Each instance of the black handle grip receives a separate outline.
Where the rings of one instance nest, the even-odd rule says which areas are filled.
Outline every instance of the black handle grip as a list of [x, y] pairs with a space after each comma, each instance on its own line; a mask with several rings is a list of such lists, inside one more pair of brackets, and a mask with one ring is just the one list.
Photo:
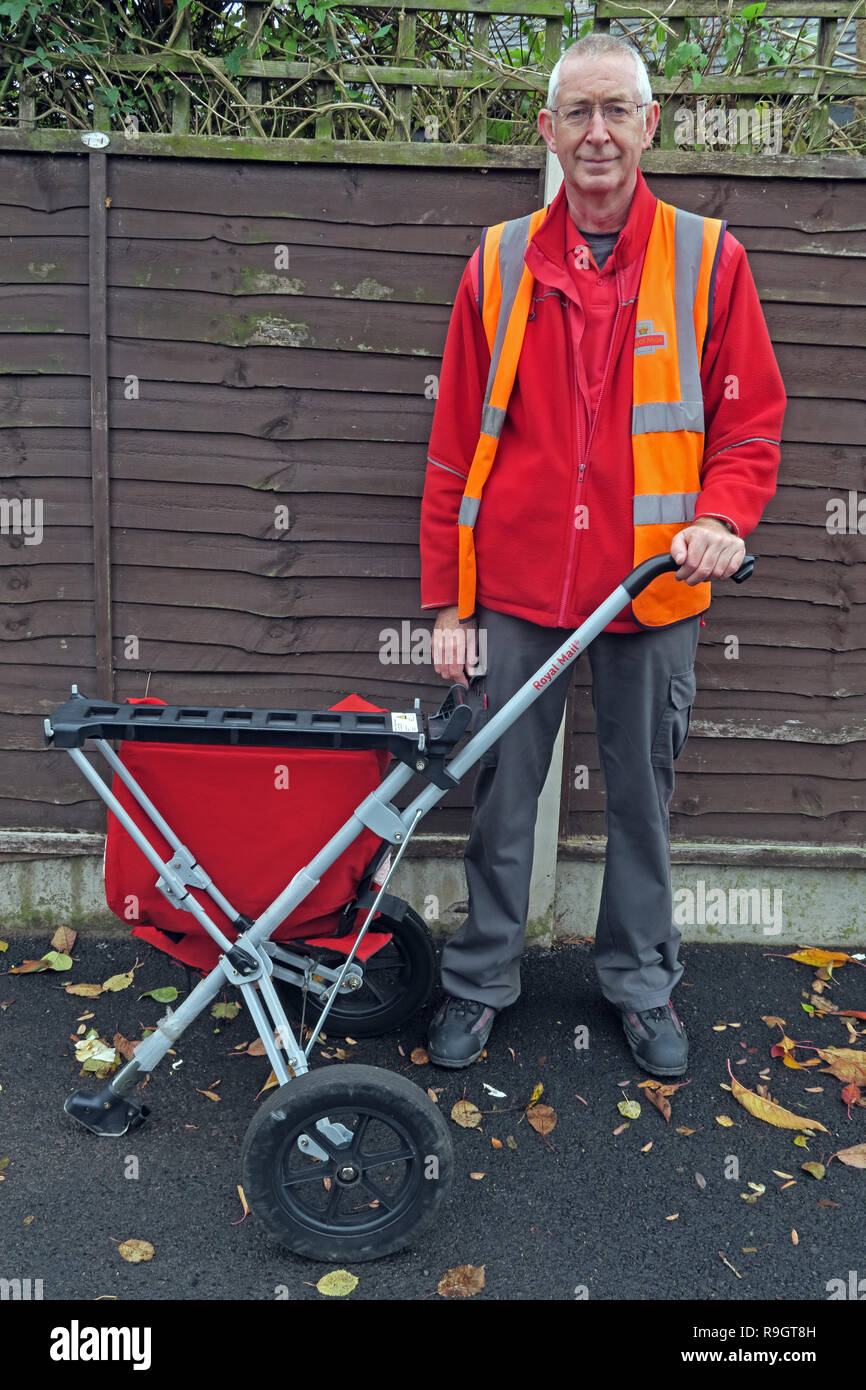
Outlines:
[[[634, 598], [656, 578], [665, 573], [678, 571], [680, 566], [669, 553], [649, 558], [633, 570], [622, 583], [622, 587], [628, 592], [630, 598]], [[746, 554], [742, 565], [732, 577], [734, 582], [741, 583], [750, 577], [754, 570], [755, 560], [754, 555]]]

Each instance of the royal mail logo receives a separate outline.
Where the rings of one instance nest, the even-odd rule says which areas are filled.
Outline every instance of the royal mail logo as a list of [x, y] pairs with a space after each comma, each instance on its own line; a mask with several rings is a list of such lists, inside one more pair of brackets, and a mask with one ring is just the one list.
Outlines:
[[640, 355], [653, 352], [659, 348], [667, 347], [667, 337], [665, 332], [654, 332], [654, 325], [652, 320], [638, 321], [636, 327], [635, 352]]

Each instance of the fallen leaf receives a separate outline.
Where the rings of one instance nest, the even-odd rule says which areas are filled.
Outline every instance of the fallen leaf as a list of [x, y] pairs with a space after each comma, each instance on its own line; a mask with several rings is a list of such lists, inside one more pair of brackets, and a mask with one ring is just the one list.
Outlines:
[[676, 1132], [679, 1134], [686, 1135], [687, 1136], [695, 1133], [697, 1131], [684, 1126], [682, 1126], [677, 1128]]
[[816, 1049], [819, 1057], [829, 1064], [822, 1071], [833, 1075], [839, 1080], [847, 1083], [852, 1082], [858, 1085], [866, 1085], [866, 1051], [859, 1049], [843, 1049], [830, 1047], [823, 1049]]
[[665, 1217], [665, 1220], [672, 1221], [678, 1219], [679, 1213], [674, 1213], [676, 1214], [669, 1215]]
[[821, 1207], [837, 1207], [840, 1205], [837, 1203], [832, 1201], [819, 1199], [816, 1204]]
[[626, 1122], [616, 1127], [612, 1133], [615, 1137], [620, 1134], [629, 1127], [629, 1122]]
[[809, 1172], [815, 1179], [822, 1179], [825, 1174], [825, 1166], [818, 1162], [813, 1162], [802, 1163], [801, 1168], [805, 1171]]
[[451, 1113], [452, 1120], [461, 1127], [471, 1128], [480, 1125], [482, 1118], [480, 1110], [471, 1102], [464, 1100], [459, 1100], [453, 1107]]
[[785, 1026], [785, 1020], [775, 1016], [762, 1016], [762, 1020], [771, 1028], [776, 1026], [783, 1027]]
[[765, 1122], [781, 1128], [804, 1130], [819, 1130], [827, 1133], [826, 1128], [819, 1122], [800, 1117], [769, 1100], [757, 1095], [743, 1086], [734, 1077], [728, 1066], [732, 1081], [732, 1089], [735, 1099], [752, 1115]]
[[843, 952], [834, 952], [816, 948], [805, 948], [782, 957], [802, 963], [815, 966], [836, 965], [841, 965], [852, 960], [851, 956]]
[[783, 1172], [779, 1170], [772, 1170], [775, 1175], [785, 1179], [792, 1179], [793, 1175]]
[[806, 1148], [808, 1147], [807, 1140], [804, 1134], [798, 1134], [794, 1139], [794, 1144], [801, 1147]]
[[66, 926], [59, 926], [52, 937], [50, 944], [54, 950], [68, 954], [72, 951], [77, 937], [77, 932]]
[[654, 1141], [649, 1141], [646, 1145], [641, 1148], [640, 1153], [648, 1153], [652, 1149]]
[[25, 959], [20, 966], [12, 967], [8, 973], [14, 974], [21, 973], [37, 973], [49, 969], [49, 964], [44, 958], [41, 960], [33, 960]]
[[145, 991], [138, 999], [153, 998], [156, 1002], [163, 1003], [172, 1003], [178, 996], [178, 990], [174, 987], [162, 987], [149, 991]]
[[497, 1149], [501, 1149], [503, 1147], [502, 1143], [503, 1142], [493, 1136], [491, 1139], [491, 1146]]
[[218, 1002], [213, 1005], [210, 1012], [212, 1017], [219, 1020], [231, 1021], [236, 1017], [240, 1010], [241, 1005], [237, 1002]]
[[723, 1127], [731, 1127], [735, 1125], [735, 1122], [729, 1117], [725, 1115], [719, 1115], [715, 1117], [718, 1124]]
[[844, 1150], [839, 1151], [833, 1155], [847, 1165], [857, 1168], [862, 1168], [866, 1169], [866, 1144], [859, 1144]]
[[478, 1180], [482, 1179], [486, 1176], [484, 1172], [472, 1172], [468, 1175], [471, 1179]]
[[438, 1104], [438, 1096], [435, 1091], [431, 1088], [427, 1088], [427, 1093], [430, 1098], [433, 1102]]
[[704, 1176], [700, 1173], [696, 1172], [695, 1177], [697, 1184], [703, 1191], [706, 1187], [706, 1180]]
[[639, 1117], [641, 1113], [641, 1109], [640, 1104], [636, 1101], [625, 1100], [617, 1103], [617, 1108], [622, 1115], [628, 1119], [635, 1119]]
[[793, 1185], [796, 1185], [796, 1180], [792, 1179], [787, 1182], [783, 1183], [779, 1190], [781, 1191]]
[[103, 986], [99, 984], [82, 983], [64, 986], [66, 992], [71, 995], [92, 998], [96, 997], [103, 992]]
[[342, 1297], [352, 1292], [358, 1283], [358, 1277], [346, 1270], [336, 1270], [322, 1276], [315, 1286], [321, 1294], [333, 1297]]
[[203, 1089], [196, 1088], [197, 1092], [204, 1095], [211, 1100], [217, 1102], [221, 1100], [221, 1097], [213, 1091], [208, 1089], [201, 1090]]
[[125, 1261], [132, 1263], [136, 1263], [148, 1261], [153, 1258], [155, 1252], [153, 1246], [150, 1242], [139, 1239], [128, 1239], [119, 1245], [118, 1252]]
[[105, 992], [119, 992], [129, 987], [133, 981], [133, 970], [128, 972], [114, 975], [104, 982], [102, 987]]
[[528, 1104], [530, 1106], [536, 1104], [543, 1092], [543, 1085], [539, 1081], [534, 1088]]
[[508, 1135], [505, 1142], [507, 1147], [512, 1150], [517, 1150], [518, 1146], [512, 1135]]
[[242, 1206], [243, 1212], [243, 1216], [237, 1221], [231, 1223], [232, 1225], [241, 1224], [246, 1218], [250, 1211], [249, 1205], [245, 1196], [244, 1190], [242, 1186], [238, 1183], [237, 1190]]
[[551, 1106], [537, 1104], [527, 1110], [527, 1118], [531, 1126], [543, 1137], [553, 1130], [557, 1122], [557, 1115]]
[[131, 1060], [134, 1054], [136, 1044], [131, 1041], [118, 1032], [116, 1032], [112, 1041], [114, 1047], [119, 1054], [127, 1061]]
[[413, 1050], [410, 1056], [411, 1063], [418, 1065], [423, 1065], [429, 1062], [429, 1058], [427, 1053], [423, 1048], [419, 1047]]
[[438, 1293], [445, 1298], [464, 1298], [471, 1297], [480, 1292], [485, 1286], [485, 1266], [476, 1267], [471, 1265], [461, 1265], [448, 1271], [440, 1280], [437, 1286]]
[[791, 1237], [792, 1243], [796, 1246], [799, 1242], [799, 1237], [796, 1229], [792, 1229], [791, 1233]]
[[671, 1107], [669, 1099], [660, 1090], [650, 1090], [646, 1092], [647, 1097], [652, 1104], [657, 1108], [664, 1118], [667, 1124], [670, 1122], [671, 1112]]
[[851, 1119], [851, 1106], [864, 1104], [859, 1086], [853, 1083], [850, 1083], [843, 1088], [840, 1099], [846, 1105], [848, 1112], [848, 1118]]

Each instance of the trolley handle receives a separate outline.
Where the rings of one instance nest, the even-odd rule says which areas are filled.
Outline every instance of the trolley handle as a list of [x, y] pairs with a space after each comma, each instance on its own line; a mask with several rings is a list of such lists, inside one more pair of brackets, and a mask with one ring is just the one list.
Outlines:
[[[664, 573], [675, 572], [680, 568], [680, 564], [668, 553], [649, 558], [636, 567], [627, 578], [622, 581], [622, 586], [632, 599], [645, 589], [652, 581]], [[755, 564], [755, 557], [747, 553], [740, 568], [732, 577], [733, 581], [739, 584], [745, 581], [752, 575]]]

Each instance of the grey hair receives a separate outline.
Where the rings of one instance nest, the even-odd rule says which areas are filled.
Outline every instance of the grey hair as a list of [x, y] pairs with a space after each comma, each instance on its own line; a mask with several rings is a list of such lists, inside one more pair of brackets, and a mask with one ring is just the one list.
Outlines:
[[627, 55], [632, 58], [635, 66], [636, 84], [641, 103], [649, 103], [653, 100], [650, 82], [646, 67], [638, 50], [626, 39], [607, 34], [588, 34], [568, 47], [558, 60], [550, 74], [547, 97], [547, 110], [555, 109], [563, 64], [577, 59]]

